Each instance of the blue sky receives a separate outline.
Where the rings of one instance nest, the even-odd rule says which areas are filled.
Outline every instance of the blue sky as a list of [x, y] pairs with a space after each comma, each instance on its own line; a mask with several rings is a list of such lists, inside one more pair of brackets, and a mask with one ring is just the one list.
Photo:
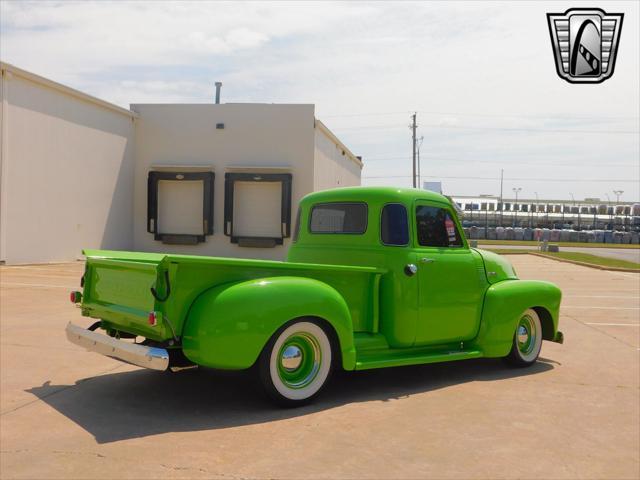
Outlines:
[[411, 146], [409, 124], [411, 112], [418, 111], [418, 137], [424, 137], [421, 150], [423, 180], [442, 180], [446, 194], [498, 194], [500, 169], [505, 170], [505, 193], [522, 186], [521, 197], [560, 198], [613, 197], [612, 189], [624, 189], [623, 200], [640, 200], [640, 46], [638, 2], [600, 2], [605, 11], [626, 13], [614, 77], [599, 85], [572, 85], [560, 79], [555, 72], [545, 13], [591, 5], [569, 2], [412, 2], [296, 3], [150, 2], [0, 2], [0, 56], [2, 60], [126, 107], [129, 103], [212, 102], [215, 80], [224, 82], [222, 97], [224, 102], [315, 103], [317, 115], [358, 155], [364, 156], [363, 184], [411, 185]]

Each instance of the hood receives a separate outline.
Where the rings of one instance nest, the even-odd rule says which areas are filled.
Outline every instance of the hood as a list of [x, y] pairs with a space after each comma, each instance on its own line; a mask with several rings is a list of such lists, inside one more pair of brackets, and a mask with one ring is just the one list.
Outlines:
[[489, 251], [480, 249], [473, 249], [480, 254], [483, 260], [487, 279], [491, 285], [492, 284], [505, 280], [514, 279], [518, 279], [515, 270], [509, 261], [505, 257]]

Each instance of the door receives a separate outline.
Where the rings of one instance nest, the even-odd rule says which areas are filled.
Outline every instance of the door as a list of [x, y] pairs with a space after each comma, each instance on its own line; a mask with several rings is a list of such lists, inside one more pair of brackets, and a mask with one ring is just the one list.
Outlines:
[[412, 247], [411, 236], [411, 208], [399, 203], [388, 203], [382, 207], [380, 218], [380, 240], [382, 247], [377, 249], [381, 255], [379, 264], [388, 270], [387, 274], [383, 275], [380, 287], [381, 323], [381, 330], [391, 347], [396, 348], [412, 347], [415, 340], [415, 331], [418, 318], [418, 291], [419, 285], [416, 271], [412, 268], [415, 254]]
[[483, 297], [486, 281], [481, 260], [468, 247], [461, 234], [460, 226], [451, 207], [443, 204], [418, 201], [414, 209], [415, 233], [415, 263], [418, 268], [419, 296], [419, 316], [416, 330], [415, 345], [426, 345], [469, 340], [475, 337], [478, 330]]

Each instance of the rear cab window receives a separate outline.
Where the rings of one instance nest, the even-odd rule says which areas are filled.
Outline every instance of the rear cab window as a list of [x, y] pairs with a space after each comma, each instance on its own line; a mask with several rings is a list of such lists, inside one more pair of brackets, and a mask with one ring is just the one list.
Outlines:
[[313, 234], [364, 234], [367, 229], [368, 208], [366, 203], [358, 202], [334, 202], [317, 204], [312, 207], [309, 225], [309, 231]]
[[384, 206], [381, 213], [380, 230], [382, 244], [388, 246], [407, 246], [409, 243], [409, 225], [407, 211], [405, 205], [393, 203], [395, 204], [388, 204]]
[[459, 230], [457, 226], [452, 212], [448, 209], [433, 206], [419, 205], [416, 208], [416, 222], [418, 241], [419, 246], [444, 248], [449, 247], [459, 248], [464, 246]]

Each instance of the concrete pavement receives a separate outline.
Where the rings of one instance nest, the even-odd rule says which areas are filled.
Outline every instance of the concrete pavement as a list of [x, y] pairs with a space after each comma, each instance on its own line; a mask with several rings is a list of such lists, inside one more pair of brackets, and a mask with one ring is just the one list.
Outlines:
[[65, 340], [64, 327], [69, 320], [88, 325], [68, 300], [68, 291], [78, 286], [82, 264], [23, 267], [0, 267], [0, 361], [0, 478], [70, 478], [390, 478], [638, 478], [640, 474], [640, 381], [639, 356], [640, 274], [602, 271], [530, 256], [510, 256], [521, 277], [554, 280], [564, 290], [561, 324], [566, 340], [564, 346], [545, 342], [540, 362], [530, 369], [509, 369], [500, 360], [478, 360], [336, 375], [322, 397], [314, 405], [294, 410], [279, 410], [264, 402], [248, 376], [202, 370], [170, 374], [142, 370], [77, 348]]

